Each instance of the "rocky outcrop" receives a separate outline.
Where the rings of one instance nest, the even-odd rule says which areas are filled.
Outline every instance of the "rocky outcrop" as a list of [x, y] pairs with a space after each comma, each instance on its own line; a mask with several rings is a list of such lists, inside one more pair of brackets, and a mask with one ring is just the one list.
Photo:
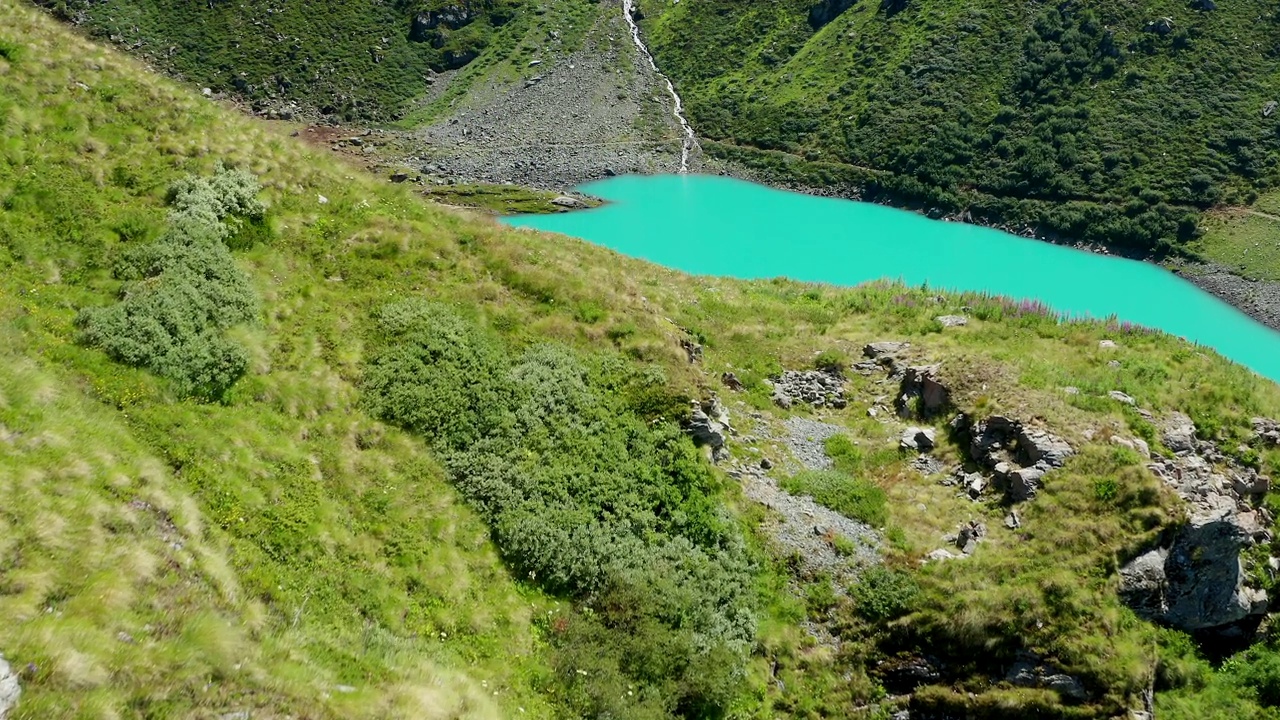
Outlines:
[[927, 366], [911, 366], [904, 369], [898, 396], [895, 400], [895, 407], [900, 417], [918, 416], [927, 418], [938, 414], [946, 408], [950, 400], [950, 389], [939, 380], [940, 364]]
[[1251, 504], [1269, 489], [1271, 479], [1221, 453], [1214, 443], [1197, 439], [1195, 426], [1187, 416], [1177, 412], [1164, 420], [1162, 442], [1175, 455], [1156, 459], [1147, 467], [1190, 505], [1187, 522], [1170, 532], [1160, 545], [1136, 557], [1121, 569], [1121, 596], [1141, 616], [1213, 639], [1228, 639], [1241, 634], [1250, 634], [1269, 606], [1265, 591], [1250, 586], [1242, 553], [1251, 546], [1271, 542], [1269, 511]]
[[887, 16], [892, 16], [905, 9], [908, 5], [909, 0], [882, 0], [880, 4], [880, 10], [884, 12]]
[[952, 429], [958, 433], [968, 435], [970, 457], [978, 465], [991, 471], [996, 481], [1004, 486], [1009, 499], [1015, 503], [1032, 499], [1043, 485], [1043, 477], [1052, 470], [1063, 466], [1075, 451], [1069, 443], [1045, 429], [1026, 425], [1013, 419], [997, 414], [974, 424], [967, 415], [961, 414], [952, 421]]
[[412, 21], [408, 38], [414, 42], [428, 42], [437, 48], [442, 47], [446, 36], [440, 29], [456, 30], [469, 24], [479, 17], [481, 12], [478, 2], [463, 1], [449, 4], [439, 8], [415, 15]]
[[804, 371], [787, 370], [777, 377], [769, 380], [773, 387], [772, 399], [780, 407], [787, 409], [798, 403], [806, 403], [816, 408], [827, 407], [842, 409], [848, 405], [844, 395], [844, 379], [834, 372], [822, 370]]
[[728, 435], [733, 432], [728, 413], [717, 397], [713, 396], [710, 400], [702, 403], [694, 403], [688, 420], [685, 425], [686, 431], [698, 446], [711, 447], [713, 460], [717, 462], [728, 458], [728, 452], [725, 446]]
[[1167, 35], [1173, 32], [1175, 24], [1172, 18], [1165, 16], [1148, 22], [1144, 28], [1144, 32], [1154, 33], [1160, 35]]
[[970, 555], [975, 551], [977, 546], [987, 535], [987, 528], [985, 524], [977, 521], [970, 521], [962, 526], [955, 537], [954, 542], [956, 546], [966, 555]]
[[1121, 596], [1140, 615], [1186, 631], [1196, 631], [1232, 625], [1252, 615], [1260, 617], [1267, 609], [1268, 602], [1266, 592], [1246, 586], [1246, 574], [1240, 555], [1242, 549], [1251, 543], [1249, 532], [1233, 512], [1225, 511], [1216, 515], [1197, 515], [1176, 532], [1170, 547], [1154, 549], [1134, 559], [1121, 570]]
[[4, 720], [17, 705], [21, 692], [17, 675], [1, 655], [0, 658], [0, 720]]
[[1165, 446], [1174, 453], [1184, 453], [1194, 450], [1196, 441], [1195, 435], [1196, 431], [1195, 425], [1189, 417], [1181, 413], [1173, 413], [1165, 421], [1161, 439]]

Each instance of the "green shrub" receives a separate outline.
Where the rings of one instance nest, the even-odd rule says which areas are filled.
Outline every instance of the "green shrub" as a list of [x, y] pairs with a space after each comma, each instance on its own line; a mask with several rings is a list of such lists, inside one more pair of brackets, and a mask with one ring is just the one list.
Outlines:
[[852, 519], [859, 520], [875, 527], [882, 527], [887, 519], [887, 496], [883, 490], [871, 482], [859, 479], [838, 470], [806, 471], [781, 481], [783, 489], [794, 494], [812, 496], [816, 502]]
[[850, 596], [854, 603], [855, 611], [866, 620], [873, 622], [885, 621], [906, 615], [914, 610], [921, 593], [919, 586], [913, 576], [908, 573], [877, 566], [866, 569], [857, 583], [850, 588]]
[[[551, 633], [566, 704], [582, 716], [661, 717], [690, 712], [702, 716], [722, 713], [742, 677], [745, 654], [754, 634], [750, 568], [742, 538], [717, 501], [718, 484], [679, 426], [649, 413], [675, 407], [675, 399], [663, 399], [663, 376], [615, 358], [583, 358], [559, 346], [536, 346], [513, 361], [493, 337], [441, 304], [410, 300], [385, 306], [376, 313], [370, 355], [361, 385], [365, 404], [375, 415], [424, 435], [433, 445], [459, 491], [489, 521], [496, 544], [515, 574], [576, 602], [572, 611]], [[635, 690], [624, 702], [618, 689]]]
[[827, 350], [820, 353], [814, 360], [814, 366], [816, 369], [839, 374], [843, 374], [848, 365], [848, 358], [844, 353], [837, 350]]
[[453, 447], [465, 447], [501, 430], [504, 425], [510, 425], [514, 391], [506, 377], [508, 360], [498, 344], [444, 306], [414, 299], [381, 307], [375, 317], [375, 331], [384, 347], [370, 358], [365, 369], [362, 386], [364, 402], [372, 414]]
[[125, 283], [122, 300], [112, 306], [83, 309], [77, 318], [83, 342], [101, 348], [119, 362], [145, 368], [174, 382], [180, 393], [214, 399], [222, 396], [248, 369], [248, 353], [223, 335], [228, 328], [255, 321], [260, 303], [247, 275], [238, 268], [225, 242], [245, 219], [261, 218], [266, 209], [254, 198], [259, 189], [255, 179], [246, 172], [223, 168], [211, 178], [187, 178], [175, 184], [169, 196], [172, 207], [166, 231], [155, 243], [128, 246], [115, 262], [114, 275]]
[[0, 40], [0, 59], [10, 62], [17, 62], [21, 53], [21, 48], [17, 44]]
[[1094, 479], [1093, 484], [1095, 496], [1101, 503], [1111, 503], [1116, 499], [1119, 494], [1119, 485], [1116, 479], [1111, 477], [1100, 477]]

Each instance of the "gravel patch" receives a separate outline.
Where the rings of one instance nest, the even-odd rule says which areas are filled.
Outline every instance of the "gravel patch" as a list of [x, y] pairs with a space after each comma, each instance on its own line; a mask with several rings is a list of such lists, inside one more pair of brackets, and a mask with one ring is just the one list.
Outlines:
[[825, 450], [825, 440], [842, 432], [843, 428], [831, 424], [799, 417], [789, 417], [784, 423], [787, 434], [783, 439], [795, 458], [805, 469], [816, 470], [823, 470], [832, 468], [832, 462]]
[[[738, 472], [744, 494], [774, 511], [776, 516], [768, 523], [768, 532], [785, 554], [796, 553], [806, 570], [813, 573], [829, 573], [837, 582], [837, 588], [856, 577], [858, 568], [880, 562], [880, 537], [876, 530], [865, 524], [848, 518], [818, 504], [811, 497], [792, 495], [779, 487], [776, 480], [757, 468], [746, 468]], [[835, 550], [830, 538], [835, 535], [841, 536], [853, 542], [854, 552], [850, 555], [843, 555]]]
[[[842, 593], [844, 585], [855, 579], [860, 568], [880, 561], [880, 534], [869, 525], [846, 517], [815, 502], [811, 497], [793, 495], [780, 487], [777, 480], [757, 465], [745, 465], [736, 462], [728, 473], [741, 482], [744, 495], [772, 510], [774, 514], [764, 528], [784, 555], [794, 554], [800, 558], [804, 571], [813, 574], [829, 574], [835, 581], [836, 590]], [[772, 437], [765, 421], [761, 421], [756, 429], [761, 435], [781, 441], [789, 450], [795, 461], [782, 463], [781, 467], [821, 470], [832, 468], [832, 462], [825, 452], [823, 444], [826, 439], [844, 431], [840, 426], [799, 417], [790, 417], [782, 422], [782, 433]], [[853, 552], [847, 555], [836, 551], [833, 542], [835, 535], [852, 542]]]
[[671, 110], [672, 101], [664, 82], [633, 45], [619, 0], [609, 0], [578, 52], [549, 53], [521, 79], [483, 82], [469, 89], [466, 100], [454, 113], [418, 131], [416, 154], [405, 161], [422, 167], [428, 174], [463, 182], [512, 183], [530, 187], [559, 190], [613, 175], [671, 173], [680, 170], [683, 134]]

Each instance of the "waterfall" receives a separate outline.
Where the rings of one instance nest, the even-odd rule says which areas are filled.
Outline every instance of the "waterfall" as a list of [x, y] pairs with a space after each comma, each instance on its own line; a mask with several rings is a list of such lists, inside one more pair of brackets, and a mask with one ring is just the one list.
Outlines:
[[624, 17], [629, 27], [634, 44], [653, 70], [665, 83], [669, 93], [673, 100], [673, 115], [681, 126], [684, 136], [682, 147], [680, 173], [687, 174], [689, 169], [689, 159], [692, 148], [696, 142], [696, 137], [693, 129], [684, 114], [682, 101], [670, 79], [659, 70], [654, 58], [641, 38], [640, 30], [633, 16], [635, 0], [622, 0]]

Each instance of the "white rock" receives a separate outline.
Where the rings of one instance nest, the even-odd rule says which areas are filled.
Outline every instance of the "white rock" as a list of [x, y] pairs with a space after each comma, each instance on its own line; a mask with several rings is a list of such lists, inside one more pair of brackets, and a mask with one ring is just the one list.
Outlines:
[[943, 561], [957, 559], [959, 556], [945, 549], [938, 549], [926, 555], [925, 562], [934, 561]]
[[17, 706], [21, 692], [17, 675], [13, 673], [8, 663], [0, 656], [0, 720], [6, 718], [11, 710]]

